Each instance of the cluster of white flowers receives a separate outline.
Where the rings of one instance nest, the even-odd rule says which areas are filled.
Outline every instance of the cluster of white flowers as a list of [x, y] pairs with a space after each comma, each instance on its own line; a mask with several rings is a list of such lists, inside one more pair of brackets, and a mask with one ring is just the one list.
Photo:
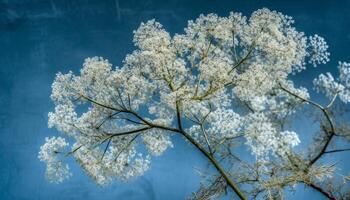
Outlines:
[[72, 135], [75, 131], [74, 124], [77, 120], [77, 115], [74, 108], [72, 104], [64, 104], [62, 105], [60, 104], [55, 107], [55, 113], [49, 112], [48, 117], [48, 124], [49, 128], [56, 127], [59, 131]]
[[235, 88], [234, 89], [235, 95], [241, 99], [247, 101], [251, 99], [252, 98], [260, 97], [264, 95], [270, 90], [272, 85], [270, 84], [276, 84], [273, 82], [271, 82], [268, 71], [265, 70], [263, 65], [251, 65], [244, 73], [240, 74], [238, 78], [238, 82]]
[[265, 161], [269, 160], [269, 155], [271, 154], [276, 156], [280, 156], [285, 158], [292, 148], [300, 143], [300, 141], [296, 133], [292, 131], [284, 131], [278, 132], [276, 129], [268, 119], [262, 112], [258, 114], [252, 114], [247, 116], [245, 124], [246, 125], [245, 130], [246, 141], [247, 145], [251, 148], [252, 153], [261, 161]]
[[210, 125], [209, 130], [208, 128], [208, 133], [214, 137], [221, 138], [229, 137], [233, 137], [239, 135], [240, 133], [241, 123], [241, 119], [240, 115], [234, 112], [233, 110], [229, 109], [217, 109], [209, 115], [207, 120]]
[[339, 62], [338, 71], [339, 69], [339, 82], [344, 86], [344, 90], [340, 92], [339, 96], [342, 101], [346, 103], [350, 102], [350, 63], [343, 62]]
[[241, 129], [242, 125], [242, 117], [238, 114], [233, 111], [234, 110], [228, 109], [219, 108], [212, 112], [208, 112], [201, 116], [196, 114], [197, 118], [203, 118], [203, 116], [206, 116], [205, 122], [201, 125], [195, 124], [188, 128], [188, 132], [200, 143], [205, 144], [208, 142], [213, 143], [217, 143], [222, 140], [232, 138], [237, 136], [242, 135]]
[[331, 74], [332, 73], [327, 72], [326, 74], [320, 74], [318, 78], [314, 79], [313, 83], [315, 86], [318, 92], [325, 92], [326, 95], [331, 98], [332, 97], [337, 93], [338, 93], [344, 89], [344, 86], [338, 83]]
[[159, 49], [160, 50], [165, 47], [166, 48], [170, 43], [170, 36], [168, 32], [167, 32], [163, 29], [161, 24], [157, 22], [153, 19], [145, 23], [141, 23], [140, 27], [135, 31], [134, 32], [134, 42], [140, 49], [145, 50], [150, 50], [150, 51]]
[[142, 137], [144, 142], [148, 149], [152, 155], [157, 156], [161, 155], [164, 151], [170, 147], [173, 147], [173, 145], [170, 139], [168, 134], [161, 130], [151, 130], [146, 132], [142, 135]]
[[320, 74], [318, 78], [314, 79], [313, 83], [317, 91], [317, 92], [321, 92], [325, 93], [327, 97], [332, 98], [337, 94], [339, 95], [340, 100], [346, 103], [350, 102], [350, 64], [345, 62], [339, 62], [338, 71], [339, 69], [339, 78], [337, 79], [334, 78], [331, 73], [327, 72], [326, 74]]
[[40, 151], [38, 157], [39, 159], [47, 164], [46, 175], [47, 178], [50, 182], [59, 183], [70, 177], [72, 175], [70, 171], [69, 172], [69, 167], [68, 165], [63, 163], [58, 156], [59, 156], [59, 152], [63, 151], [69, 144], [66, 142], [64, 138], [58, 137], [54, 137], [50, 138], [45, 138], [46, 143], [42, 146], [41, 145]]
[[326, 42], [323, 38], [316, 34], [314, 36], [310, 36], [309, 39], [309, 48], [310, 48], [309, 52], [310, 58], [309, 63], [310, 63], [315, 66], [316, 66], [319, 64], [326, 64], [329, 60], [330, 53], [328, 51], [328, 46]]
[[[133, 177], [142, 175], [149, 167], [150, 161], [150, 156], [143, 157], [142, 154], [136, 154], [136, 151], [134, 147], [128, 147], [122, 151], [115, 146], [112, 146], [105, 154], [102, 158], [102, 152], [97, 149], [90, 149], [83, 146], [75, 153], [75, 157], [78, 162], [90, 177], [91, 176], [98, 184], [103, 185], [109, 184], [115, 177], [120, 179], [125, 180], [129, 179]], [[119, 156], [115, 157], [116, 153]]]
[[[151, 156], [159, 156], [168, 148], [173, 146], [168, 131], [181, 127], [177, 121], [183, 122], [183, 129], [189, 132], [191, 136], [201, 144], [216, 143], [223, 138], [239, 136], [242, 131], [247, 140], [247, 144], [258, 159], [267, 159], [270, 154], [284, 156], [299, 142], [297, 135], [293, 132], [279, 130], [273, 126], [273, 120], [282, 118], [294, 111], [303, 101], [280, 89], [281, 85], [299, 96], [308, 99], [309, 95], [305, 88], [295, 88], [288, 76], [306, 68], [307, 58], [312, 65], [328, 62], [327, 46], [322, 37], [316, 36], [308, 38], [294, 28], [292, 18], [281, 13], [263, 8], [254, 12], [248, 18], [239, 13], [231, 13], [226, 17], [221, 17], [215, 14], [201, 15], [195, 20], [189, 22], [183, 33], [172, 36], [154, 19], [142, 24], [134, 33], [134, 42], [137, 49], [126, 56], [122, 66], [114, 68], [107, 60], [100, 57], [87, 58], [78, 76], [70, 72], [66, 74], [58, 73], [52, 87], [51, 97], [55, 104], [55, 111], [49, 113], [49, 127], [54, 127], [77, 142], [72, 148], [71, 154], [86, 171], [92, 177], [100, 184], [110, 183], [114, 178], [126, 179], [141, 175], [149, 168]], [[330, 94], [335, 87], [330, 75], [324, 76], [314, 83]], [[342, 63], [340, 69], [340, 81], [344, 88], [349, 88], [349, 64]], [[350, 100], [348, 89], [343, 89], [340, 98]], [[237, 107], [235, 103], [249, 108], [254, 115], [248, 113]], [[51, 173], [57, 173], [66, 178], [69, 174], [59, 170]], [[48, 140], [43, 149], [52, 146], [52, 141]], [[143, 144], [147, 151], [136, 147]]]

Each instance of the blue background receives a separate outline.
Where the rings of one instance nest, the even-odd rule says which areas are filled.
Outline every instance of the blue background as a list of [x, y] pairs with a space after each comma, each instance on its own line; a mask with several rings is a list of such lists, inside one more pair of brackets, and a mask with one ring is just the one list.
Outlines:
[[[56, 130], [47, 128], [47, 113], [53, 109], [53, 105], [49, 98], [52, 82], [57, 71], [66, 72], [70, 70], [78, 72], [85, 57], [100, 56], [107, 58], [114, 65], [120, 65], [125, 55], [134, 49], [132, 42], [132, 32], [143, 21], [154, 18], [162, 24], [172, 34], [182, 32], [188, 20], [194, 19], [201, 13], [213, 12], [226, 17], [230, 11], [237, 11], [249, 16], [252, 11], [264, 7], [277, 10], [294, 17], [298, 30], [304, 31], [307, 35], [318, 34], [326, 38], [330, 46], [331, 62], [316, 69], [312, 68], [292, 78], [299, 84], [308, 86], [318, 73], [328, 71], [335, 72], [338, 60], [350, 62], [350, 1], [292, 1], [270, 0], [204, 1], [194, 0], [190, 1], [172, 0], [155, 1], [145, 0], [104, 0], [0, 0], [0, 7], [0, 199], [87, 199], [183, 199], [199, 187], [199, 178], [193, 167], [203, 167], [206, 161], [195, 149], [179, 138], [174, 138], [175, 147], [167, 151], [163, 156], [153, 159], [151, 169], [144, 176], [126, 183], [116, 182], [106, 187], [99, 187], [70, 160], [74, 175], [70, 180], [58, 185], [48, 183], [44, 176], [46, 166], [37, 159], [39, 148], [46, 136], [59, 135]], [[288, 199], [323, 199], [320, 195], [299, 185], [296, 194], [288, 194]], [[302, 130], [310, 127], [301, 123], [295, 128]], [[316, 100], [321, 96], [313, 94]]]

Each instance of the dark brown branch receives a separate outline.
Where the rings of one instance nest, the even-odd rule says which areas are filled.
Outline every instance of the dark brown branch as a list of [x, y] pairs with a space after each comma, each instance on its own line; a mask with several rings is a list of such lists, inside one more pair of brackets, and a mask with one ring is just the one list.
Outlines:
[[329, 136], [327, 131], [326, 134], [327, 138], [325, 143], [322, 147], [319, 153], [311, 160], [309, 165], [311, 166], [313, 164], [324, 155], [325, 152], [331, 141], [334, 136], [335, 132], [335, 128], [333, 124], [332, 120], [327, 110], [326, 109], [322, 109], [323, 112], [326, 117], [328, 122], [329, 122], [331, 129], [329, 132]]
[[253, 51], [254, 49], [255, 44], [254, 41], [249, 49], [247, 54], [237, 63], [232, 67], [228, 73], [229, 74], [231, 74], [233, 70], [240, 66], [242, 64], [248, 59], [250, 55]]
[[[285, 88], [280, 84], [279, 84], [281, 89], [291, 95], [303, 101], [304, 102], [310, 103], [312, 105], [321, 110], [324, 115], [330, 126], [330, 131], [326, 130], [327, 139], [326, 140], [319, 153], [310, 161], [309, 166], [313, 165], [316, 162], [320, 159], [325, 152], [335, 134], [335, 127], [331, 117], [329, 113], [328, 112], [327, 108], [325, 108], [319, 104], [310, 100], [304, 98], [296, 94]], [[331, 102], [334, 101], [333, 99]]]
[[285, 88], [280, 84], [279, 83], [280, 88], [284, 91], [293, 96], [301, 100], [303, 101], [301, 102], [305, 102], [309, 103], [314, 106], [322, 110], [323, 110], [323, 107], [319, 104], [317, 103], [302, 97], [296, 94]]
[[[326, 128], [324, 128], [327, 137], [325, 142], [318, 154], [312, 159], [308, 165], [309, 166], [313, 165], [316, 162], [326, 153], [337, 152], [337, 150], [331, 151], [326, 151], [326, 150], [335, 134], [335, 127], [332, 119], [329, 113], [328, 114], [328, 110], [335, 100], [336, 96], [336, 94], [333, 98], [329, 104], [325, 108], [319, 104], [310, 100], [304, 98], [292, 92], [285, 88], [280, 84], [281, 89], [293, 96], [303, 101], [309, 103], [317, 108], [321, 110], [329, 124], [330, 128], [330, 130], [326, 130]], [[304, 183], [307, 185], [311, 187], [322, 194], [328, 198], [332, 200], [336, 200], [336, 198], [330, 193], [326, 191], [322, 188], [312, 183]], [[346, 151], [345, 148], [344, 151]]]
[[106, 141], [111, 138], [113, 137], [132, 134], [139, 132], [140, 132], [154, 128], [152, 127], [145, 127], [143, 128], [137, 129], [129, 131], [122, 132], [118, 133], [107, 133], [106, 131], [106, 135], [108, 135], [108, 137], [103, 141]]
[[179, 104], [177, 101], [176, 106], [176, 110], [178, 123], [179, 131], [186, 139], [190, 142], [207, 157], [214, 166], [219, 172], [226, 181], [227, 183], [233, 190], [238, 196], [240, 199], [244, 200], [248, 199], [245, 196], [238, 187], [231, 179], [229, 176], [221, 166], [217, 160], [204, 148], [191, 136], [182, 129], [181, 120], [181, 115], [178, 104]]
[[342, 152], [346, 151], [350, 151], [350, 148], [345, 148], [347, 149], [338, 149], [326, 151], [324, 152], [325, 154], [330, 153]]
[[92, 99], [86, 96], [82, 95], [81, 96], [81, 97], [92, 103], [100, 106], [114, 111], [121, 112], [122, 110], [106, 105], [100, 103], [96, 101], [95, 101]]
[[181, 119], [180, 110], [179, 105], [179, 101], [176, 101], [176, 113], [177, 117], [178, 127], [180, 131], [183, 131]]
[[102, 157], [101, 158], [101, 162], [103, 160], [104, 156], [107, 151], [111, 141], [111, 137], [108, 141], [108, 142], [104, 150]]
[[336, 198], [330, 193], [324, 190], [320, 187], [312, 183], [310, 184], [306, 184], [315, 190], [319, 192], [325, 196], [329, 199], [334, 200], [336, 200]]
[[118, 153], [114, 160], [116, 161], [118, 159], [122, 152], [126, 150], [132, 143], [132, 142], [136, 140], [136, 138], [141, 134], [138, 134], [132, 138], [128, 143], [128, 144], [123, 147]]
[[182, 133], [185, 138], [189, 141], [207, 157], [210, 161], [223, 177], [226, 181], [227, 183], [234, 191], [238, 196], [240, 199], [244, 200], [248, 199], [245, 196], [231, 179], [229, 176], [221, 166], [216, 160], [215, 158], [210, 155], [210, 153], [205, 150], [198, 142], [193, 139], [190, 135], [183, 131]]
[[119, 111], [117, 112], [116, 112], [110, 115], [104, 119], [103, 120], [96, 128], [99, 129], [104, 123], [108, 121], [108, 119], [110, 119], [116, 115], [117, 115], [121, 112]]

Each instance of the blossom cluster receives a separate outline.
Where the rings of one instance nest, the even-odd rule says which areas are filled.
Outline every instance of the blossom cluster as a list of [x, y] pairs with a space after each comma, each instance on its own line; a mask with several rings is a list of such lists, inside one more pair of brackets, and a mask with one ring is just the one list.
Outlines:
[[319, 64], [326, 64], [329, 60], [330, 53], [326, 50], [328, 50], [328, 46], [326, 42], [323, 38], [316, 34], [314, 36], [310, 36], [309, 39], [310, 57], [309, 64], [310, 62], [313, 66], [317, 66]]
[[38, 157], [39, 159], [47, 164], [46, 175], [46, 176], [50, 182], [59, 183], [70, 177], [72, 174], [70, 173], [68, 165], [63, 163], [63, 161], [57, 156], [59, 156], [59, 152], [63, 151], [69, 144], [66, 142], [64, 138], [60, 137], [53, 137], [51, 138], [45, 138], [46, 143], [42, 146], [41, 145], [40, 151]]
[[300, 143], [299, 137], [295, 132], [291, 131], [278, 131], [269, 120], [262, 112], [258, 114], [251, 114], [247, 119], [245, 132], [247, 140], [246, 142], [251, 149], [253, 155], [254, 155], [261, 161], [269, 161], [269, 154], [282, 157], [287, 159], [288, 152], [290, 152], [292, 148]]
[[346, 103], [350, 102], [350, 64], [345, 62], [339, 62], [338, 68], [339, 72], [339, 78], [335, 79], [332, 75], [332, 74], [328, 72], [325, 74], [321, 74], [316, 78], [314, 79], [313, 83], [317, 91], [325, 93], [327, 97], [332, 98], [336, 95], [339, 95], [340, 100], [345, 103]]

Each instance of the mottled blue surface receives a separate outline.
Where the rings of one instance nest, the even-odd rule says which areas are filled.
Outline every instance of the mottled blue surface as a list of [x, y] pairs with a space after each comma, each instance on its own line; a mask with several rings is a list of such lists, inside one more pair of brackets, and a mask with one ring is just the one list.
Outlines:
[[[294, 79], [300, 84], [310, 84], [312, 79], [320, 72], [336, 70], [337, 60], [350, 61], [350, 24], [350, 1], [299, 1], [263, 0], [251, 1], [245, 0], [229, 1], [191, 1], [169, 0], [158, 1], [142, 0], [105, 0], [0, 0], [0, 200], [16, 199], [85, 199], [160, 199], [183, 199], [199, 186], [199, 179], [194, 170], [194, 166], [203, 166], [206, 160], [195, 150], [179, 138], [175, 138], [175, 148], [168, 150], [165, 155], [153, 160], [151, 169], [144, 176], [127, 183], [118, 182], [103, 188], [99, 187], [89, 178], [70, 160], [74, 175], [71, 179], [59, 185], [47, 183], [44, 177], [45, 166], [37, 158], [37, 153], [46, 136], [58, 135], [57, 131], [47, 128], [47, 113], [54, 108], [49, 98], [52, 82], [56, 72], [72, 70], [77, 72], [80, 68], [84, 58], [97, 55], [107, 58], [115, 65], [120, 65], [124, 56], [134, 48], [132, 42], [132, 32], [143, 21], [154, 18], [161, 23], [172, 33], [181, 32], [189, 19], [194, 19], [201, 13], [214, 12], [224, 17], [232, 10], [242, 12], [246, 15], [261, 7], [276, 9], [295, 18], [297, 28], [308, 34], [316, 33], [326, 38], [330, 46], [332, 62], [313, 70], [308, 70]], [[288, 194], [288, 199], [322, 199], [323, 197], [309, 190], [304, 191], [302, 185], [295, 195]], [[296, 130], [301, 130], [308, 125], [300, 123]]]

